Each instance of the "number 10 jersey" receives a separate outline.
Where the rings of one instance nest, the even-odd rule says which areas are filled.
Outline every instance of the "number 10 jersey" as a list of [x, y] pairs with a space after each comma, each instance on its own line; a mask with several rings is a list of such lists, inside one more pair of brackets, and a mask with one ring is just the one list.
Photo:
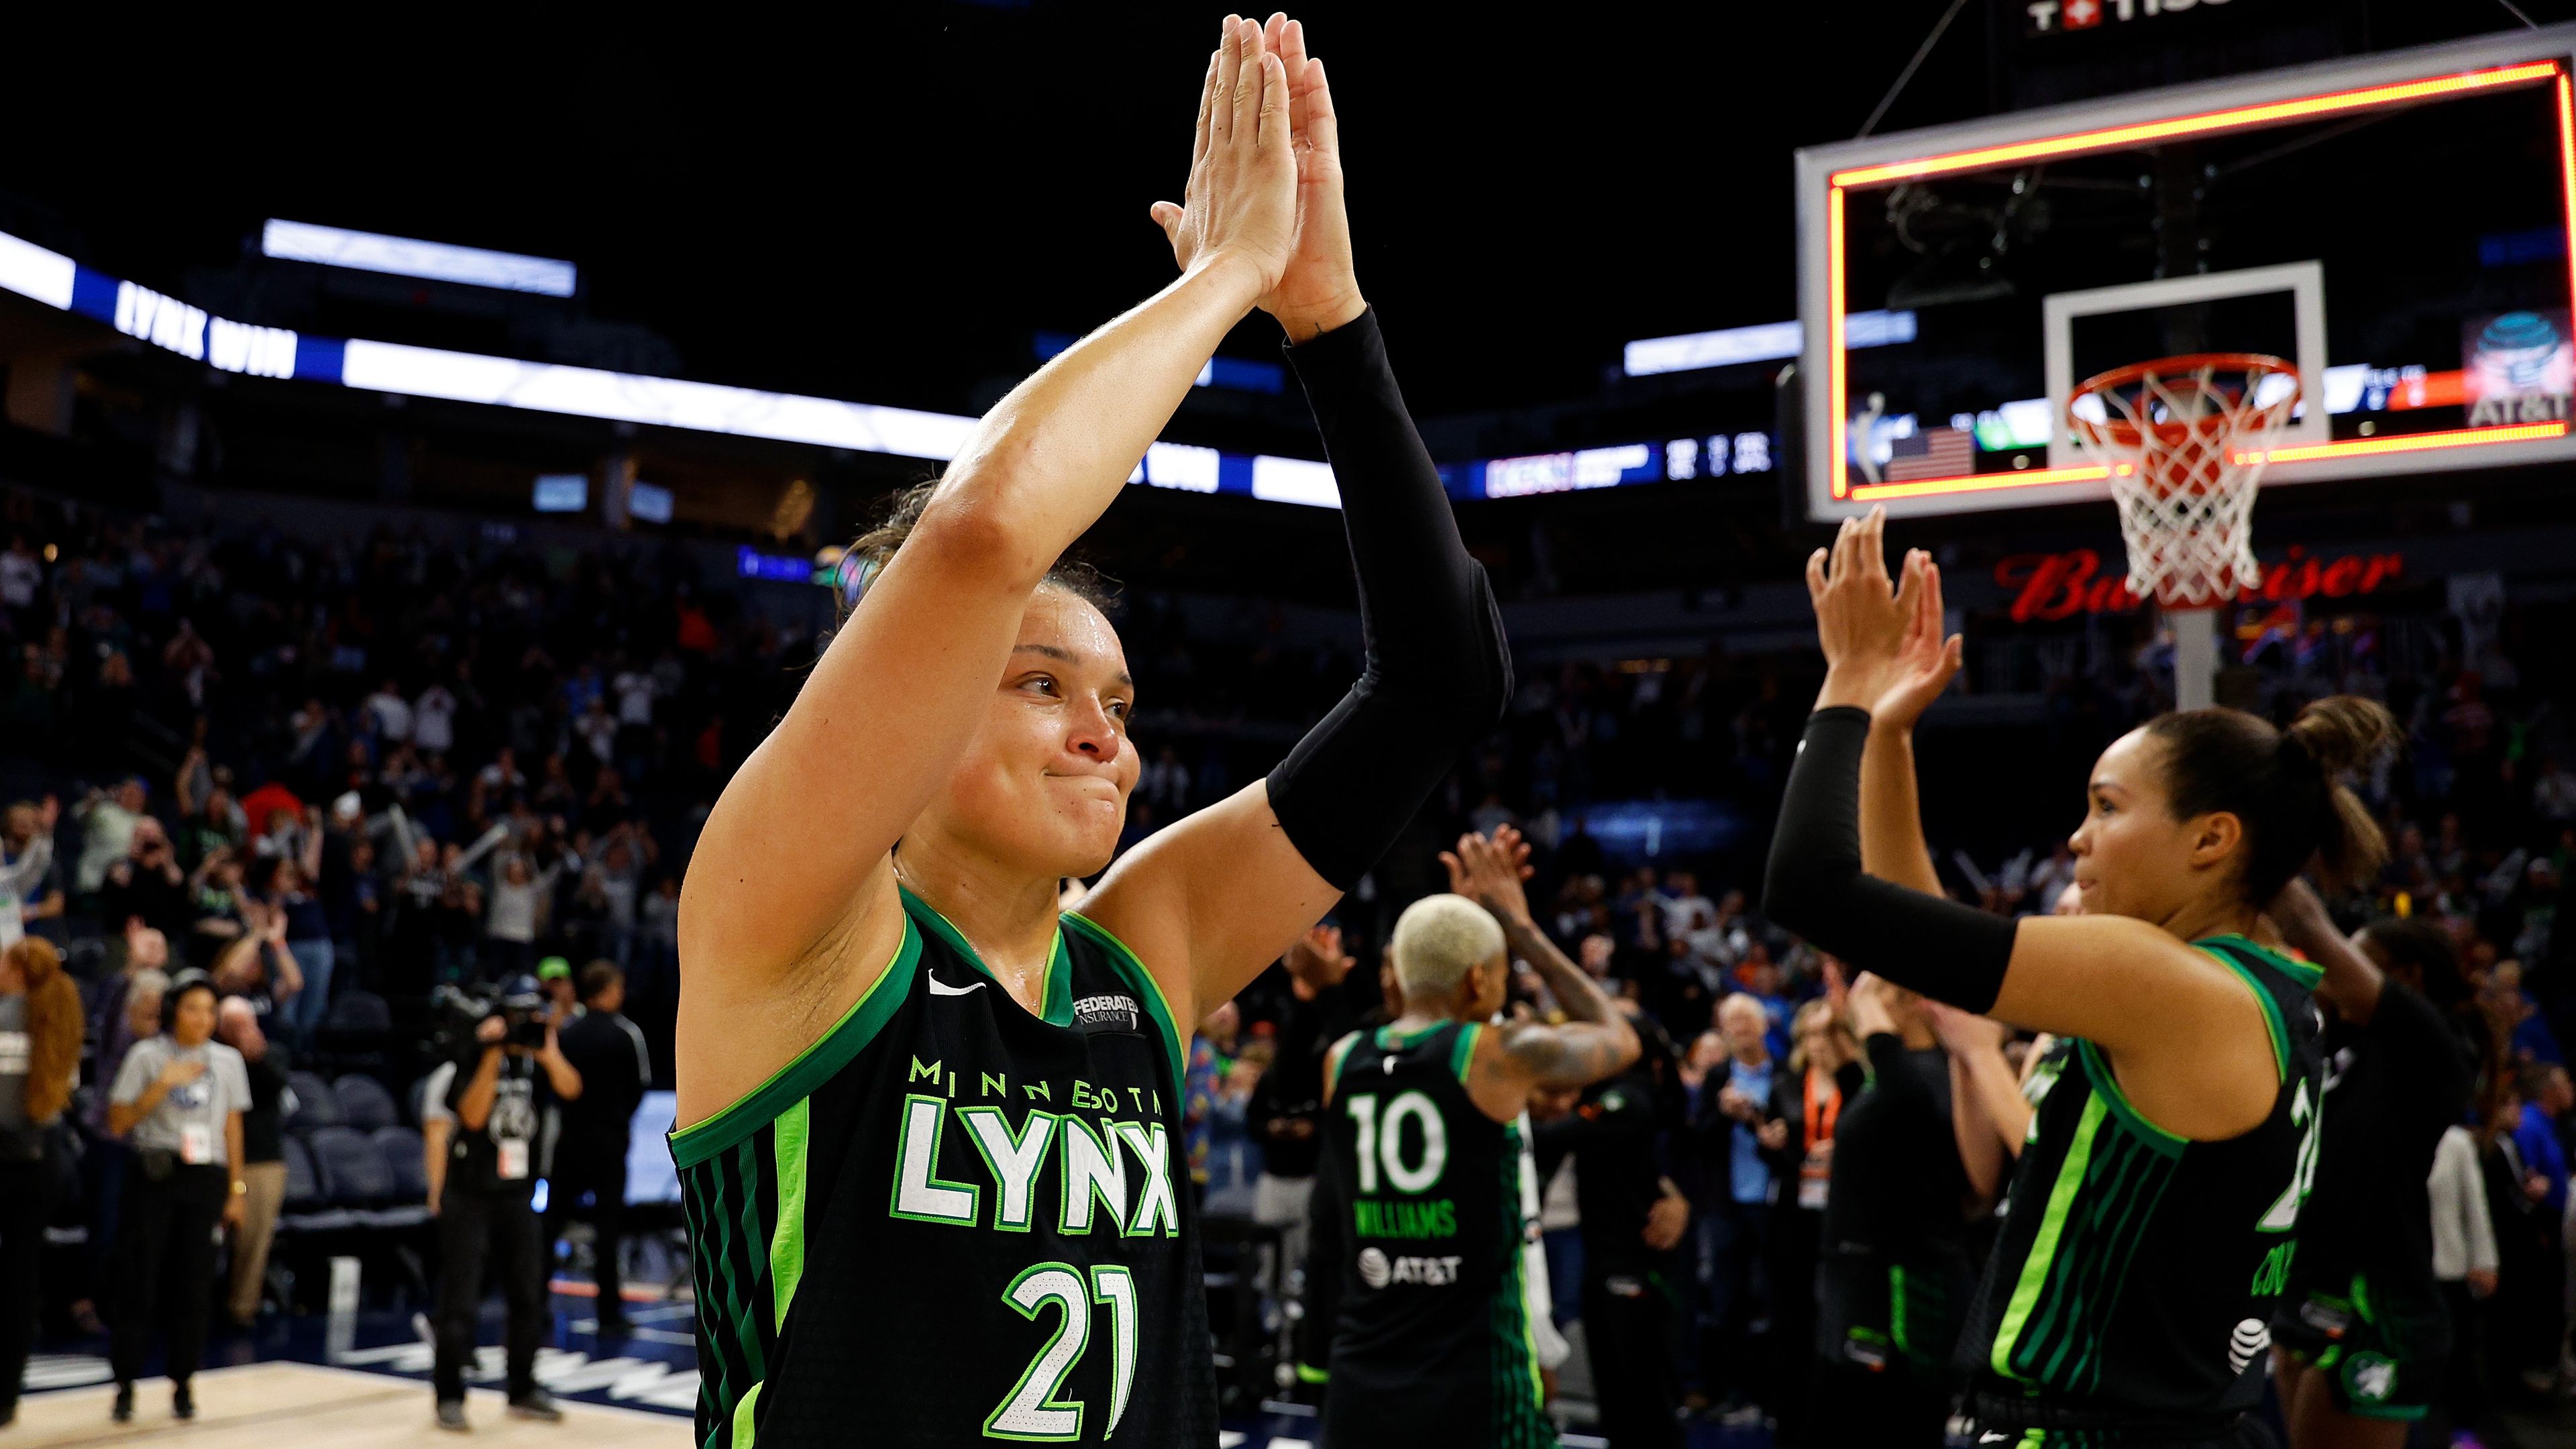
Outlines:
[[886, 972], [824, 1037], [747, 1098], [671, 1137], [691, 1233], [701, 1385], [696, 1428], [700, 1449], [863, 1443], [906, 1447], [1011, 1442], [1205, 1447], [1216, 1435], [1212, 1360], [1182, 1130], [1183, 1045], [1157, 984], [1117, 938], [1076, 914], [1062, 918], [1041, 1017], [1011, 999], [945, 917], [907, 891], [905, 940]]

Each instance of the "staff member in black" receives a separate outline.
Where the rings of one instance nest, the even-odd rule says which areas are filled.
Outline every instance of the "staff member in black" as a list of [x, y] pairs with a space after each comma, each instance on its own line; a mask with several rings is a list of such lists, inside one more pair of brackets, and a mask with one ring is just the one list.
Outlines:
[[1864, 973], [1848, 992], [1852, 1033], [1862, 1041], [1867, 1084], [1841, 1112], [1834, 1139], [1816, 1284], [1816, 1349], [1822, 1361], [1816, 1404], [1815, 1443], [1934, 1448], [1942, 1443], [1955, 1389], [1948, 1369], [1975, 1281], [1967, 1246], [1966, 1208], [1973, 1192], [1955, 1135], [1949, 1062], [1916, 994]]
[[553, 1099], [578, 1100], [583, 1080], [562, 1053], [554, 1028], [539, 1016], [546, 1003], [533, 978], [522, 975], [509, 982], [500, 1010], [483, 1019], [470, 1052], [456, 1063], [441, 1100], [454, 1122], [447, 1140], [447, 1165], [436, 1201], [443, 1266], [438, 1295], [433, 1383], [440, 1429], [465, 1431], [464, 1374], [472, 1355], [488, 1262], [500, 1280], [507, 1306], [508, 1403], [512, 1416], [559, 1421], [561, 1410], [533, 1378], [534, 1359], [546, 1326], [547, 1265], [532, 1204], [539, 1125]]
[[124, 1274], [120, 1307], [113, 1324], [111, 1359], [117, 1388], [112, 1413], [118, 1423], [131, 1420], [134, 1382], [141, 1370], [158, 1315], [166, 1321], [166, 1367], [174, 1386], [173, 1414], [183, 1420], [195, 1416], [190, 1381], [200, 1357], [209, 1308], [215, 1223], [240, 1227], [246, 1187], [238, 1169], [244, 1157], [242, 1114], [252, 1100], [242, 1058], [234, 1048], [212, 1040], [217, 1017], [216, 989], [202, 972], [182, 972], [164, 996], [162, 1034], [134, 1043], [111, 1084], [108, 1128], [130, 1146], [116, 1254]]
[[626, 1334], [619, 1255], [631, 1120], [652, 1077], [651, 1059], [642, 1031], [621, 1014], [625, 996], [623, 972], [603, 959], [585, 966], [578, 979], [583, 1012], [560, 1028], [561, 1051], [578, 1077], [578, 1092], [566, 1094], [550, 1175], [544, 1238], [549, 1259], [565, 1225], [577, 1214], [593, 1225], [598, 1332], [602, 1337]]

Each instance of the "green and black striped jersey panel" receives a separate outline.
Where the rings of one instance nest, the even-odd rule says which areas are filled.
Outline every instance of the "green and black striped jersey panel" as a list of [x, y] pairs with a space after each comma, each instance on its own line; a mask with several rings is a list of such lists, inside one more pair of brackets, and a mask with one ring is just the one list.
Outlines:
[[756, 1405], [756, 1394], [777, 1346], [777, 1334], [802, 1274], [804, 1247], [800, 1198], [804, 1188], [809, 1103], [800, 1099], [776, 1120], [706, 1159], [682, 1177], [683, 1207], [693, 1246], [693, 1282], [703, 1321], [721, 1327], [702, 1338], [701, 1385], [702, 1411], [718, 1406]]
[[1495, 1341], [1491, 1424], [1495, 1449], [1552, 1449], [1559, 1442], [1545, 1411], [1535, 1334], [1530, 1315], [1530, 1287], [1526, 1275], [1526, 1254], [1520, 1250], [1526, 1230], [1520, 1188], [1522, 1145], [1518, 1123], [1504, 1126], [1504, 1147], [1499, 1165], [1497, 1232], [1502, 1242], [1512, 1245], [1507, 1265], [1492, 1297]]
[[2261, 1005], [2278, 1075], [2271, 1111], [2255, 1129], [2225, 1141], [2189, 1141], [2152, 1123], [2128, 1100], [2106, 1055], [2090, 1041], [2063, 1038], [2033, 1076], [2048, 1083], [2010, 1189], [2003, 1229], [1959, 1355], [1981, 1395], [2121, 1422], [2181, 1422], [2240, 1412], [2258, 1401], [2271, 1309], [2295, 1246], [2296, 1215], [2313, 1167], [2324, 1061], [2312, 992], [2318, 971], [2238, 936], [2194, 942], [2240, 978]]

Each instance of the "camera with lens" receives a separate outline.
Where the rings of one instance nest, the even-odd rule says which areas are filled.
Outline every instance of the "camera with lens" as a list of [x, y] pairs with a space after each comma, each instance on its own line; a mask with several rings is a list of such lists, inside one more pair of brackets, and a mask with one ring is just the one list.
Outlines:
[[498, 1014], [506, 1028], [499, 1045], [535, 1051], [545, 1045], [547, 999], [532, 976], [521, 975], [503, 983], [483, 983], [468, 988], [444, 983], [433, 990], [432, 1001], [435, 1023], [432, 1033], [433, 1051], [442, 1058], [463, 1059], [478, 1053], [482, 1044], [477, 1037], [484, 1021]]

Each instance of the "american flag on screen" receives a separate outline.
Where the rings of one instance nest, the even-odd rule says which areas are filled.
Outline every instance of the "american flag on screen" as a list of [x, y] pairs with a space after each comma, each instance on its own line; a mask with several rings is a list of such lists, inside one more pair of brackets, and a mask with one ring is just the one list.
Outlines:
[[1890, 457], [1883, 474], [1889, 482], [1898, 482], [1966, 475], [1974, 471], [1972, 434], [1945, 426], [1937, 426], [1921, 430], [1913, 436], [1890, 440]]

